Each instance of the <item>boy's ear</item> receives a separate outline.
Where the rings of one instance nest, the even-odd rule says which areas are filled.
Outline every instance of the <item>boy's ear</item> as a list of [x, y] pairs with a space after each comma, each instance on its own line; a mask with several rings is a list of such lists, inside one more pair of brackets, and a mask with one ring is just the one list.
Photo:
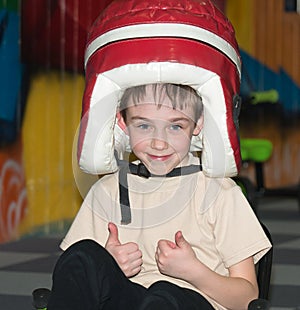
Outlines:
[[203, 127], [203, 124], [204, 120], [203, 113], [198, 120], [195, 127], [193, 131], [193, 135], [195, 136], [199, 135], [199, 134], [201, 131]]
[[116, 114], [118, 126], [127, 134], [128, 134], [127, 126], [120, 112], [116, 112], [118, 113]]

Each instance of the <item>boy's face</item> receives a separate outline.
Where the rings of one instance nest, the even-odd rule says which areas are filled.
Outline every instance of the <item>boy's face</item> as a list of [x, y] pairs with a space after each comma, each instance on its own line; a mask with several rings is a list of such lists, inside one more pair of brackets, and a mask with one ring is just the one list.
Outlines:
[[152, 174], [163, 175], [171, 171], [177, 166], [186, 164], [188, 154], [192, 135], [198, 135], [202, 127], [202, 117], [198, 120], [194, 120], [194, 112], [192, 107], [175, 110], [172, 106], [170, 100], [166, 95], [159, 99], [161, 106], [158, 106], [151, 97], [151, 89], [148, 88], [145, 98], [136, 105], [130, 104], [126, 111], [126, 124], [128, 133], [130, 138], [130, 142], [133, 152], [144, 164]]

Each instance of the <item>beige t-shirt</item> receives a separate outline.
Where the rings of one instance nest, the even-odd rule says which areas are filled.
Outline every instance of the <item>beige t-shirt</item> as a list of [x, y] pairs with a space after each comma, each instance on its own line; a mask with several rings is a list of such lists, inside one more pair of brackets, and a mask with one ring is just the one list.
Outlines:
[[[152, 177], [147, 179], [134, 175], [128, 174], [129, 196], [131, 207], [131, 223], [127, 225], [121, 225], [121, 214], [119, 200], [119, 183], [118, 173], [105, 176], [98, 181], [90, 190], [60, 247], [64, 250], [77, 241], [84, 239], [92, 239], [104, 246], [108, 237], [107, 222], [113, 222], [118, 226], [120, 243], [137, 242], [143, 254], [143, 263], [141, 273], [129, 279], [147, 287], [158, 280], [166, 280], [181, 286], [198, 291], [195, 287], [184, 281], [163, 275], [159, 272], [155, 260], [155, 253], [158, 240], [163, 239], [174, 240], [175, 233], [180, 229], [185, 238], [191, 245], [199, 260], [211, 269], [222, 275], [228, 275], [228, 268], [233, 265], [253, 255], [255, 263], [269, 250], [271, 246], [250, 206], [239, 188], [230, 178], [208, 178], [202, 172], [176, 177]], [[201, 292], [200, 293], [208, 299], [216, 309], [226, 309]]]

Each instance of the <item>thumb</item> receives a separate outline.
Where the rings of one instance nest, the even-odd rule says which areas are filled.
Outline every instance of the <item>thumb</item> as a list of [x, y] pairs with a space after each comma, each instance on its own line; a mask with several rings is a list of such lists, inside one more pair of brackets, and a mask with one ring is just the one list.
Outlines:
[[114, 223], [110, 222], [111, 223], [108, 223], [109, 236], [108, 237], [107, 243], [121, 244], [118, 237], [118, 229], [116, 225]]
[[175, 235], [175, 242], [177, 246], [181, 248], [182, 247], [184, 247], [187, 243], [187, 242], [183, 236], [182, 232], [180, 231], [178, 231]]

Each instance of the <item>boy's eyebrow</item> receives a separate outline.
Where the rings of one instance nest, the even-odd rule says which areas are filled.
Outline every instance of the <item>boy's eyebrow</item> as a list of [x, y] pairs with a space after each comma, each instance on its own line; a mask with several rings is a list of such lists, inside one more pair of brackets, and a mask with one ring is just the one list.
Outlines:
[[[168, 120], [165, 121], [174, 122], [182, 121], [189, 122], [190, 120], [190, 118], [188, 117], [175, 117], [177, 118], [172, 118]], [[133, 116], [129, 118], [132, 120], [141, 120], [150, 121], [154, 119], [152, 118], [148, 118], [140, 116]]]
[[190, 120], [190, 118], [188, 117], [176, 117], [178, 118], [174, 118], [170, 120], [171, 122], [184, 121], [189, 122]]
[[151, 119], [145, 117], [137, 116], [134, 116], [130, 117], [131, 122], [132, 121], [137, 120], [147, 121], [150, 121]]
[[139, 116], [133, 116], [129, 118], [134, 119], [143, 119], [147, 120], [150, 119], [145, 117]]

